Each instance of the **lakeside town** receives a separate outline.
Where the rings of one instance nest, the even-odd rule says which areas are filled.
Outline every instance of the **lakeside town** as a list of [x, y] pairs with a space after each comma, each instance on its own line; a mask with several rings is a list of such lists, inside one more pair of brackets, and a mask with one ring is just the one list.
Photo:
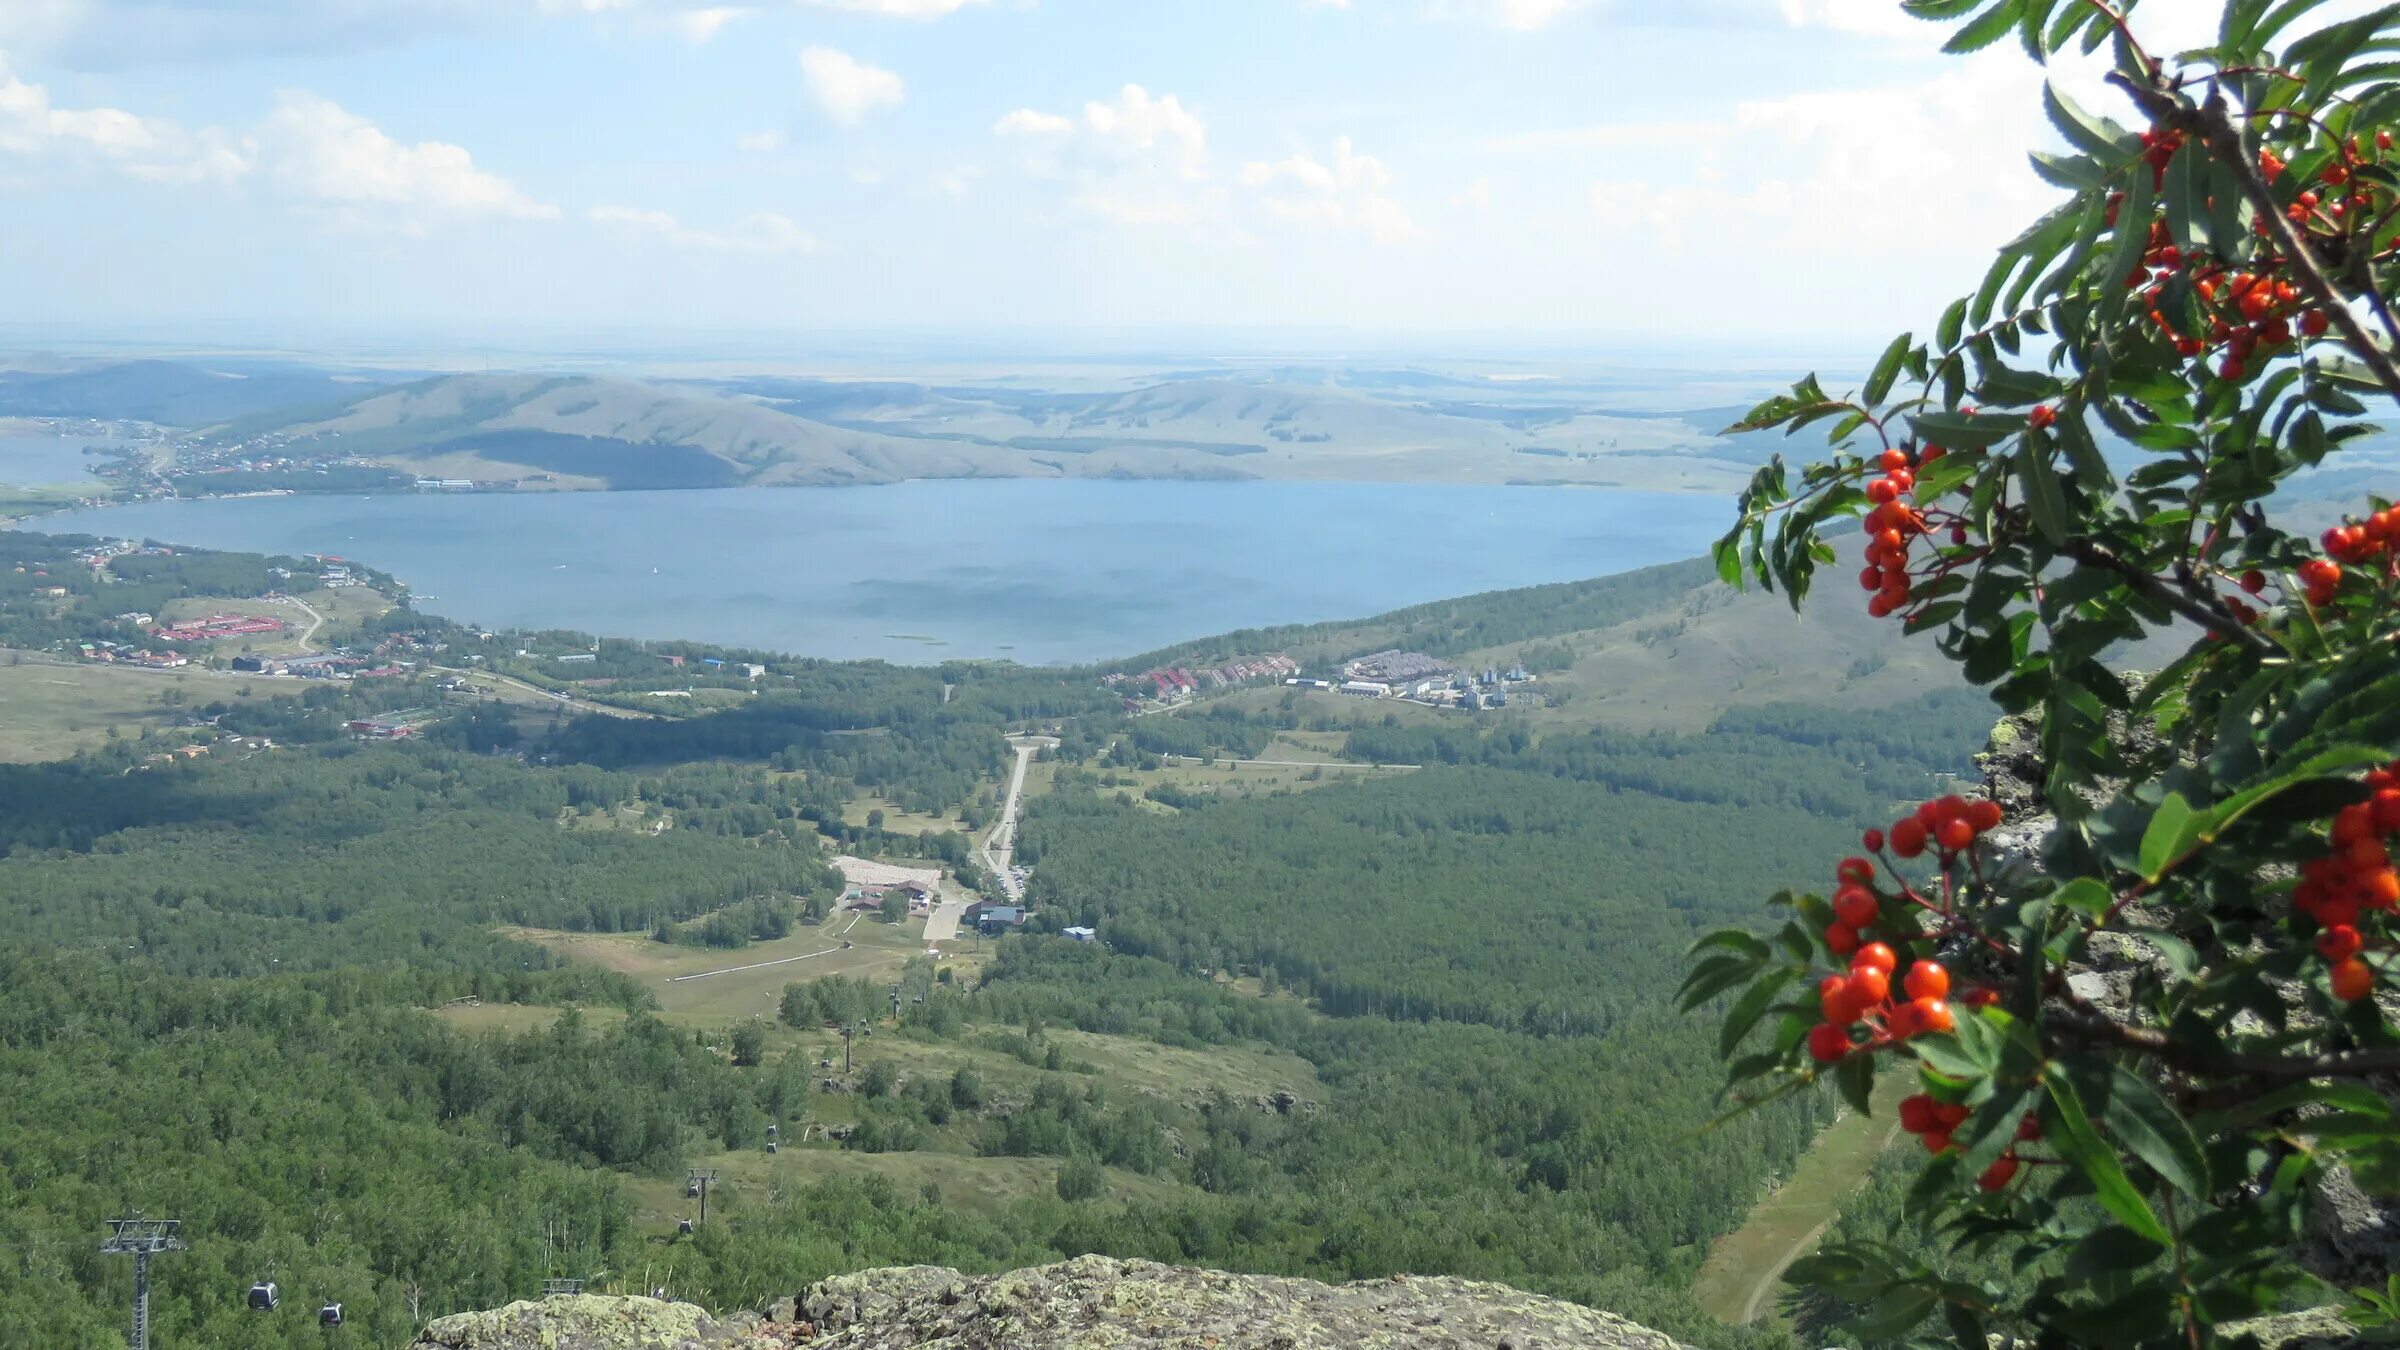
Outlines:
[[1182, 706], [1200, 695], [1276, 680], [1286, 687], [1353, 698], [1392, 699], [1435, 708], [1468, 711], [1494, 711], [1535, 704], [1540, 698], [1537, 676], [1517, 665], [1466, 670], [1426, 653], [1391, 648], [1347, 661], [1324, 677], [1312, 677], [1289, 655], [1275, 654], [1207, 666], [1158, 667], [1136, 674], [1115, 671], [1101, 676], [1101, 684], [1119, 694], [1126, 712], [1137, 715]]

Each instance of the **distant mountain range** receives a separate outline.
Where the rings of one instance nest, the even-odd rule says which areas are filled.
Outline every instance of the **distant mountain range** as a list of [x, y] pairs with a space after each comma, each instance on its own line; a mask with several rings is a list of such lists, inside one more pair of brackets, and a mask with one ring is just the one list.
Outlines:
[[0, 371], [0, 415], [133, 419], [176, 428], [202, 444], [237, 455], [364, 458], [421, 476], [571, 488], [652, 488], [855, 484], [952, 477], [1256, 478], [1554, 484], [1731, 491], [1766, 450], [1715, 436], [1724, 409], [1685, 414], [1611, 411], [1607, 387], [1516, 382], [1415, 371], [1296, 368], [1165, 370], [1060, 390], [1009, 380], [947, 385], [906, 381], [763, 378], [669, 382], [580, 375], [448, 374], [417, 378], [365, 370], [330, 371], [289, 364], [141, 360]]

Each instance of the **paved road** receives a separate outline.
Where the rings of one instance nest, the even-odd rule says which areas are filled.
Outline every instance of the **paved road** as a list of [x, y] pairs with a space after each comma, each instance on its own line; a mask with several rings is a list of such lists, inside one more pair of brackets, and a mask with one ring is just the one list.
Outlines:
[[984, 864], [993, 874], [1011, 901], [1023, 901], [1023, 888], [1011, 873], [1015, 840], [1015, 831], [1023, 786], [1032, 757], [1040, 748], [1055, 748], [1060, 743], [1054, 738], [1029, 738], [1016, 742], [1017, 756], [1001, 819], [986, 838], [981, 849]]
[[488, 670], [465, 668], [435, 667], [443, 673], [471, 680], [486, 680], [536, 695], [546, 702], [558, 704], [579, 711], [627, 719], [653, 719], [654, 714], [564, 696], [516, 678]]
[[[1423, 766], [1413, 764], [1383, 763], [1366, 763], [1343, 761], [1310, 761], [1229, 759], [1220, 757], [1215, 763], [1253, 766], [1369, 770], [1415, 770]], [[1197, 757], [1168, 754], [1161, 759], [1200, 765], [1207, 762]]]
[[924, 936], [927, 943], [932, 944], [955, 940], [958, 934], [959, 926], [971, 902], [964, 897], [943, 899], [928, 916]]
[[309, 625], [295, 640], [302, 648], [306, 648], [315, 634], [326, 622], [326, 618], [298, 596], [288, 595], [281, 597], [282, 602], [295, 606], [309, 617]]

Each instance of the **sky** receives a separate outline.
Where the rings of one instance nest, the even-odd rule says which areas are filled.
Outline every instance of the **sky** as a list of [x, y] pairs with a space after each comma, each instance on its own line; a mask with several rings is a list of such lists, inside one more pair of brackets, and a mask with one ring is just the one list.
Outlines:
[[[552, 328], [562, 332], [1292, 330], [1398, 337], [1743, 346], [1838, 345], [1930, 322], [1950, 297], [1973, 288], [1992, 250], [2054, 198], [2024, 165], [2027, 148], [2051, 142], [2039, 108], [2040, 73], [2012, 43], [1963, 59], [1938, 54], [1947, 29], [1905, 18], [1891, 0], [304, 0], [0, 0], [0, 315], [16, 326], [160, 337], [231, 323], [293, 333]], [[2166, 46], [2206, 31], [2207, 0], [2151, 0], [2141, 11]]]

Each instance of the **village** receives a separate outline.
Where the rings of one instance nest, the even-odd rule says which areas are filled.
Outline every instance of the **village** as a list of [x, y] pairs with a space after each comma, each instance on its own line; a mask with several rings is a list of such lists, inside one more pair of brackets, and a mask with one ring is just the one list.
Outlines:
[[1289, 655], [1275, 654], [1204, 667], [1160, 667], [1135, 675], [1120, 672], [1103, 675], [1100, 682], [1120, 695], [1126, 713], [1138, 715], [1180, 707], [1202, 695], [1278, 678], [1285, 687], [1350, 697], [1401, 700], [1428, 707], [1466, 711], [1497, 711], [1512, 707], [1539, 706], [1538, 677], [1519, 665], [1463, 670], [1439, 658], [1420, 652], [1390, 649], [1349, 660], [1328, 676], [1312, 677]]

